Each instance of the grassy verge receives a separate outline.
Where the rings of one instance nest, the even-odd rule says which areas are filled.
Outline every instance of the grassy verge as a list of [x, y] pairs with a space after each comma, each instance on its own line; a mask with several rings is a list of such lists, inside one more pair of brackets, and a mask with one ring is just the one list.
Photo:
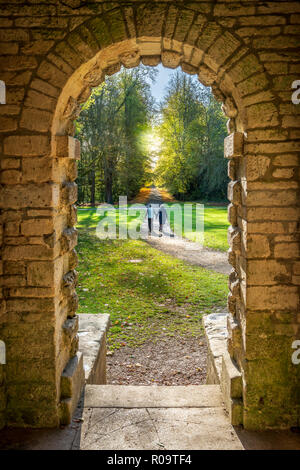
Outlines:
[[[227, 218], [227, 207], [213, 207], [205, 206], [204, 211], [204, 246], [215, 250], [224, 251], [228, 251], [227, 232], [229, 224]], [[181, 231], [184, 226], [179, 219], [175, 217], [174, 221], [171, 215], [171, 225], [176, 234], [181, 234], [187, 238], [195, 241], [196, 218], [198, 213], [198, 222], [202, 218], [201, 213], [195, 210], [195, 204], [191, 203], [175, 203], [180, 205], [182, 213], [182, 223], [185, 216], [187, 220], [192, 220], [192, 222], [190, 230], [185, 228]], [[101, 216], [97, 215], [95, 208], [78, 208], [79, 220], [79, 226], [94, 230], [101, 219]], [[106, 220], [112, 222], [116, 218], [117, 225], [123, 226], [127, 223], [128, 227], [135, 222], [138, 216], [132, 215], [128, 216], [126, 221], [126, 213], [123, 208], [120, 212], [116, 206], [115, 212], [108, 211]], [[142, 223], [143, 216], [139, 219]], [[168, 209], [168, 204], [165, 205]]]
[[156, 250], [143, 241], [125, 240], [114, 240], [100, 241], [95, 235], [95, 230], [86, 230], [86, 214], [82, 215], [79, 210], [79, 244], [78, 248], [79, 262], [78, 268], [79, 274], [78, 288], [80, 313], [110, 313], [112, 325], [108, 337], [108, 347], [112, 350], [125, 345], [137, 346], [163, 332], [168, 335], [200, 335], [202, 330], [201, 319], [203, 313], [210, 313], [216, 307], [224, 307], [226, 302], [227, 284], [227, 276], [211, 272], [196, 266], [192, 266]]
[[[227, 232], [229, 225], [227, 218], [227, 207], [215, 207], [204, 206], [204, 246], [213, 250], [226, 251], [228, 250]], [[196, 241], [195, 239], [196, 219], [198, 213], [198, 218], [199, 222], [203, 216], [201, 212], [197, 213], [195, 203], [190, 203], [179, 203], [182, 208], [182, 220], [184, 217], [184, 213], [187, 214], [187, 219], [191, 216], [193, 230], [184, 230], [183, 235], [190, 240]], [[175, 233], [180, 231], [175, 224], [174, 229]]]

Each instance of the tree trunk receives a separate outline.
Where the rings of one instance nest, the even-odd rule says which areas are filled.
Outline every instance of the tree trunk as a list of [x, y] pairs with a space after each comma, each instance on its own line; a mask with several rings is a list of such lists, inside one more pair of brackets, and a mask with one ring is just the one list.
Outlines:
[[111, 173], [108, 173], [105, 178], [105, 202], [109, 204], [113, 204], [112, 185], [112, 177]]
[[95, 171], [93, 168], [90, 173], [90, 189], [91, 193], [90, 194], [90, 203], [92, 207], [95, 206]]

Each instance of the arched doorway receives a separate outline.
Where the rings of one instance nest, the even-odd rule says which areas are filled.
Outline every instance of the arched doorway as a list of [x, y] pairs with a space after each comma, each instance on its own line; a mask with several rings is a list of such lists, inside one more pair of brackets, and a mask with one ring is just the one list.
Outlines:
[[[229, 201], [230, 243], [229, 258], [233, 268], [230, 278], [228, 305], [232, 318], [228, 325], [230, 338], [227, 349], [241, 372], [242, 422], [246, 428], [285, 427], [296, 425], [298, 417], [299, 371], [291, 361], [291, 344], [299, 330], [298, 297], [299, 292], [297, 271], [299, 262], [297, 231], [297, 176], [292, 170], [298, 165], [296, 137], [281, 128], [282, 113], [281, 98], [273, 84], [271, 71], [263, 63], [262, 55], [249, 46], [242, 33], [231, 29], [236, 21], [216, 6], [211, 17], [212, 5], [192, 3], [185, 9], [166, 2], [151, 7], [144, 4], [119, 8], [107, 6], [103, 12], [84, 12], [65, 26], [68, 30], [62, 39], [54, 38], [47, 53], [41, 51], [38, 60], [28, 54], [23, 66], [31, 71], [27, 82], [17, 127], [13, 127], [13, 133], [4, 137], [3, 150], [6, 157], [22, 158], [22, 176], [8, 169], [1, 180], [7, 186], [3, 203], [7, 235], [17, 229], [26, 240], [11, 244], [8, 237], [2, 249], [7, 275], [19, 276], [20, 280], [11, 279], [12, 289], [5, 293], [6, 317], [2, 334], [7, 346], [7, 357], [14, 360], [15, 368], [6, 370], [5, 385], [7, 399], [6, 416], [8, 424], [43, 426], [57, 425], [59, 418], [60, 376], [76, 345], [76, 335], [67, 341], [63, 326], [67, 318], [75, 315], [77, 301], [72, 280], [66, 284], [66, 275], [76, 267], [76, 232], [73, 227], [77, 216], [73, 206], [76, 200], [76, 163], [80, 150], [73, 136], [73, 122], [79, 110], [78, 104], [86, 100], [92, 87], [100, 83], [104, 76], [115, 73], [121, 65], [132, 68], [141, 61], [146, 65], [181, 66], [187, 73], [197, 73], [204, 84], [211, 86], [216, 97], [223, 102], [225, 111], [229, 119], [225, 150], [231, 181], [228, 192]], [[21, 323], [12, 317], [16, 314], [25, 320]], [[18, 213], [17, 221], [11, 215], [12, 210]], [[19, 269], [18, 274], [9, 274], [9, 270]], [[58, 19], [65, 20], [63, 11]], [[15, 326], [13, 341], [10, 333]]]

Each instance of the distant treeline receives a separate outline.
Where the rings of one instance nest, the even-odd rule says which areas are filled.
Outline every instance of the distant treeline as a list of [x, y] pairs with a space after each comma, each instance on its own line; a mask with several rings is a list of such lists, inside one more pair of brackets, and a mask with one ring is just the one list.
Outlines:
[[78, 203], [85, 203], [105, 202], [112, 203], [117, 200], [119, 195], [126, 195], [130, 198], [134, 196], [149, 178], [151, 170], [150, 158], [144, 138], [151, 128], [151, 121], [153, 113], [153, 99], [151, 95], [149, 81], [155, 74], [155, 70], [144, 67], [140, 67], [129, 71], [124, 68], [120, 73], [109, 78], [100, 87], [96, 88], [83, 108], [77, 123], [76, 130], [77, 137], [81, 142], [81, 158], [78, 168]]

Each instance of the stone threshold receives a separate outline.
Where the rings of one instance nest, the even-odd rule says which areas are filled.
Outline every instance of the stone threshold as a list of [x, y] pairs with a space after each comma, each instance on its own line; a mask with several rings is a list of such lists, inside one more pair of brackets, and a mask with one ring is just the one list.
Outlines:
[[87, 385], [85, 390], [84, 405], [85, 408], [138, 408], [211, 408], [222, 407], [222, 396], [219, 385], [215, 385], [159, 386], [155, 385], [107, 385], [103, 386], [91, 385]]
[[227, 347], [229, 314], [226, 312], [207, 315], [203, 317], [203, 323], [208, 347], [207, 364], [207, 373], [206, 384], [220, 384], [225, 408], [229, 416], [230, 421], [232, 425], [243, 425], [243, 419], [242, 383], [242, 376], [236, 365], [230, 356]]
[[61, 378], [61, 398], [59, 406], [60, 424], [65, 425], [70, 423], [74, 414], [82, 392], [86, 384], [106, 384], [106, 335], [110, 322], [110, 316], [107, 314], [80, 314], [77, 317], [78, 323], [79, 351], [69, 361], [63, 371]]

